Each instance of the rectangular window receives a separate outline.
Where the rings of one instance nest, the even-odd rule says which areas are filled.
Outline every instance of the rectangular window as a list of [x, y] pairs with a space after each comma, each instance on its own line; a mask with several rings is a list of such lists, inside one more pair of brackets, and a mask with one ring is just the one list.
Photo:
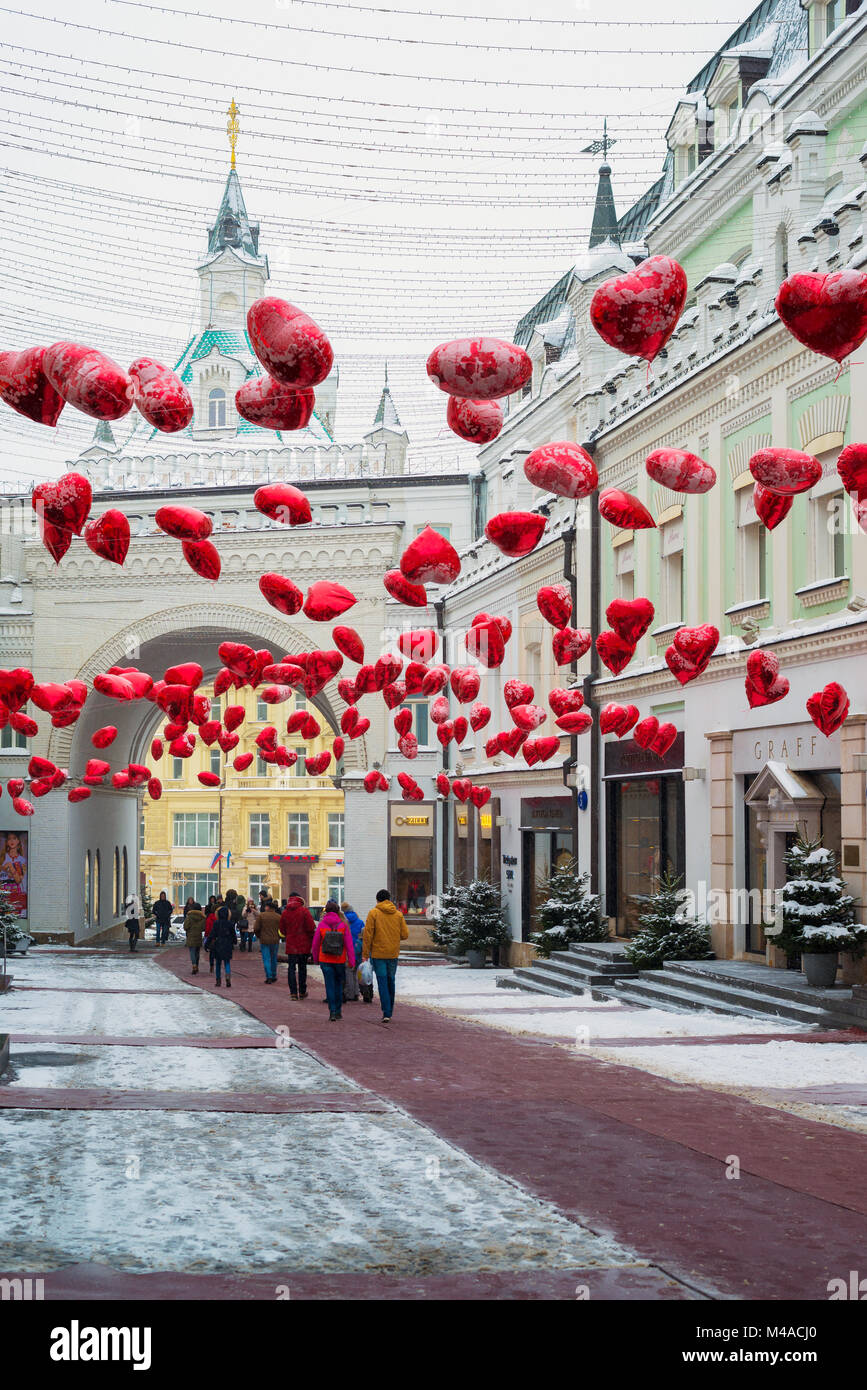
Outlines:
[[248, 895], [253, 901], [255, 906], [258, 908], [259, 902], [259, 894], [262, 889], [269, 886], [266, 874], [250, 874], [248, 881], [249, 886]]
[[822, 495], [810, 502], [812, 539], [812, 581], [819, 581], [845, 577], [845, 529], [847, 522], [847, 498], [843, 492]]
[[294, 697], [294, 708], [296, 712], [307, 711], [309, 707], [307, 699], [305, 695], [296, 693]]
[[291, 849], [308, 849], [310, 844], [309, 827], [309, 818], [307, 813], [299, 812], [289, 812], [288, 817], [288, 844]]
[[429, 705], [427, 700], [413, 700], [408, 703], [413, 715], [412, 729], [417, 739], [419, 747], [425, 747], [429, 745], [430, 737]]
[[251, 847], [256, 848], [270, 847], [270, 817], [268, 813], [250, 813], [250, 833], [249, 842]]
[[634, 540], [620, 546], [615, 549], [616, 596], [629, 602], [635, 597], [634, 580]]
[[446, 539], [450, 541], [451, 537], [451, 524], [434, 523], [428, 523], [416, 524], [415, 529], [415, 537], [419, 536], [426, 528], [428, 524], [430, 524], [435, 531]]
[[27, 748], [27, 739], [25, 735], [15, 731], [7, 724], [0, 732], [0, 748], [4, 751], [14, 751]]
[[307, 774], [307, 770], [305, 762], [305, 758], [307, 753], [307, 749], [298, 749], [298, 758], [296, 762], [293, 766], [294, 775], [299, 778], [306, 778]]
[[210, 706], [210, 714], [209, 716], [212, 721], [221, 721], [222, 717], [222, 702], [221, 697], [211, 697]]
[[344, 833], [345, 829], [344, 822], [344, 814], [329, 812], [327, 817], [328, 825], [328, 849], [343, 849], [345, 845]]
[[221, 752], [219, 748], [212, 748], [210, 751], [210, 771], [217, 775], [221, 775], [222, 768], [221, 765]]
[[257, 698], [257, 710], [256, 717], [258, 722], [265, 723], [269, 722], [270, 713], [268, 704], [262, 698]]
[[173, 780], [181, 780], [183, 776], [183, 764], [184, 760], [175, 756], [172, 761], [172, 776]]
[[262, 758], [261, 753], [257, 751], [256, 770], [256, 776], [261, 778], [269, 776], [269, 764]]
[[175, 847], [201, 847], [216, 848], [218, 839], [219, 815], [215, 813], [184, 812], [173, 814], [173, 843]]
[[343, 902], [344, 888], [344, 881], [343, 877], [329, 877], [327, 881], [327, 886], [328, 898], [333, 900], [340, 904]]
[[684, 609], [684, 576], [683, 521], [682, 517], [665, 524], [660, 529], [660, 547], [661, 551], [660, 584], [663, 613], [662, 618], [664, 624], [682, 622]]
[[736, 492], [738, 561], [737, 584], [737, 602], [747, 602], [768, 598], [767, 577], [767, 531], [755, 512], [752, 487], [745, 487]]
[[175, 903], [181, 910], [187, 899], [191, 897], [204, 909], [210, 897], [216, 895], [218, 890], [218, 875], [215, 873], [173, 874], [173, 894]]

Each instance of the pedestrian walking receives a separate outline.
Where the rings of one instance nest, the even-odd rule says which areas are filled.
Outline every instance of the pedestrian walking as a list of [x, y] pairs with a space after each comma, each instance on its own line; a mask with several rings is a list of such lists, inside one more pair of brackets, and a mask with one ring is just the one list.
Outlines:
[[280, 935], [280, 916], [272, 899], [266, 899], [266, 905], [257, 916], [254, 926], [254, 931], [259, 941], [265, 974], [265, 983], [275, 983], [277, 979], [277, 958]]
[[225, 988], [231, 988], [231, 961], [236, 939], [235, 927], [232, 922], [229, 906], [225, 903], [218, 909], [210, 940], [216, 964], [215, 985], [221, 986], [221, 967], [225, 967]]
[[248, 898], [242, 917], [240, 950], [252, 953], [252, 948], [255, 922], [258, 915], [258, 910], [252, 898]]
[[135, 952], [140, 933], [140, 906], [137, 896], [133, 895], [126, 898], [125, 907], [125, 922], [129, 937], [129, 952]]
[[209, 973], [213, 973], [215, 965], [215, 957], [212, 945], [212, 936], [216, 921], [217, 910], [216, 899], [213, 899], [213, 906], [208, 909], [206, 917], [205, 926], [204, 946], [208, 950], [209, 958]]
[[197, 904], [194, 897], [190, 895], [184, 904], [183, 913], [184, 919], [191, 908], [195, 907], [199, 910], [201, 910], [200, 905]]
[[168, 942], [169, 931], [174, 907], [172, 902], [168, 899], [166, 891], [162, 890], [153, 906], [153, 913], [156, 924], [156, 945], [162, 945]]
[[312, 945], [313, 961], [319, 964], [322, 971], [329, 1008], [329, 1021], [339, 1021], [342, 1017], [343, 990], [347, 967], [355, 969], [355, 958], [350, 927], [341, 916], [337, 902], [330, 899], [325, 906], [325, 910], [315, 930]]
[[280, 934], [284, 937], [287, 960], [287, 982], [292, 999], [307, 999], [307, 961], [311, 951], [316, 925], [301, 896], [295, 894], [290, 896], [280, 918]]
[[[344, 902], [341, 906], [341, 915], [348, 925], [352, 934], [353, 948], [356, 964], [360, 963], [361, 955], [361, 945], [364, 925], [360, 917], [355, 913], [350, 904]], [[347, 970], [344, 991], [344, 1002], [357, 1002], [361, 994], [358, 977], [356, 970]], [[370, 992], [372, 998], [372, 988]]]
[[396, 970], [402, 941], [407, 939], [409, 934], [405, 919], [391, 900], [389, 890], [381, 889], [376, 894], [376, 905], [368, 914], [363, 933], [362, 946], [363, 959], [370, 959], [375, 974], [384, 1023], [388, 1023], [392, 1018], [395, 999]]
[[184, 928], [191, 961], [193, 975], [199, 974], [199, 961], [205, 926], [205, 917], [198, 903], [191, 899], [185, 907]]

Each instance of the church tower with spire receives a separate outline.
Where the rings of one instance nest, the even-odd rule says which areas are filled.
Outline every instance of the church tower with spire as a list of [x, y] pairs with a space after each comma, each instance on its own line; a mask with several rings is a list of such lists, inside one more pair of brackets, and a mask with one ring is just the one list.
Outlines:
[[400, 421], [390, 390], [388, 378], [388, 364], [385, 363], [384, 382], [372, 428], [364, 436], [365, 442], [372, 447], [383, 448], [385, 452], [385, 474], [403, 474], [406, 470], [406, 460], [408, 444], [408, 436]]

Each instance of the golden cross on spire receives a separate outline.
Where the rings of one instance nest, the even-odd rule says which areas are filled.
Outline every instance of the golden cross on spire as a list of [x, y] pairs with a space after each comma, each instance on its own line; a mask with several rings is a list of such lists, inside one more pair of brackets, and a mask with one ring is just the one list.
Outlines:
[[231, 155], [231, 169], [235, 169], [236, 161], [236, 145], [239, 133], [239, 122], [238, 118], [239, 112], [233, 97], [228, 112], [227, 134], [228, 132]]

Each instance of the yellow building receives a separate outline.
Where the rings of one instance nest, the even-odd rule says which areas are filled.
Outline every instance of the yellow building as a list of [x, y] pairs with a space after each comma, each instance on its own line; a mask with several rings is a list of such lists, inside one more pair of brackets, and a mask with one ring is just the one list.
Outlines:
[[[328, 774], [318, 777], [307, 774], [304, 758], [332, 747], [333, 734], [320, 713], [299, 693], [283, 704], [267, 705], [255, 690], [245, 688], [214, 697], [212, 686], [199, 689], [212, 700], [211, 719], [221, 719], [228, 705], [243, 705], [246, 717], [237, 729], [239, 744], [225, 755], [217, 742], [210, 749], [198, 738], [192, 757], [175, 759], [166, 748], [161, 758], [147, 761], [164, 786], [160, 801], [145, 800], [141, 833], [142, 876], [154, 898], [164, 888], [178, 907], [191, 895], [204, 905], [210, 895], [232, 888], [257, 901], [260, 888], [266, 885], [278, 900], [298, 891], [312, 907], [323, 906], [330, 896], [342, 900], [344, 872], [344, 798]], [[267, 723], [277, 728], [278, 742], [298, 753], [297, 762], [289, 769], [263, 761], [254, 740]], [[288, 717], [305, 709], [323, 726], [320, 736], [307, 740], [285, 731]], [[197, 776], [202, 771], [216, 772], [223, 779], [220, 788], [203, 787]], [[235, 770], [232, 762], [242, 753], [253, 753], [253, 762], [243, 773]], [[162, 735], [164, 719], [155, 731]]]

